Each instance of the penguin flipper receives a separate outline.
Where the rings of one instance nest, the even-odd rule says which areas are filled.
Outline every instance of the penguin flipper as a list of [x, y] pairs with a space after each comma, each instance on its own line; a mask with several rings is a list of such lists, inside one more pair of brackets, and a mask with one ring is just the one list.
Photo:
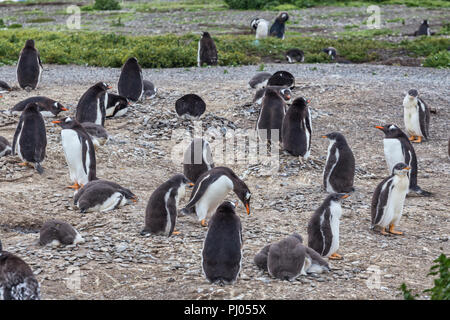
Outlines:
[[206, 191], [209, 185], [210, 185], [219, 178], [221, 177], [221, 175], [217, 175], [211, 176], [209, 173], [205, 178], [199, 177], [197, 181], [201, 181], [198, 184], [196, 183], [192, 192], [192, 194], [191, 198], [189, 202], [185, 207], [185, 209], [189, 209], [193, 207], [200, 199]]
[[16, 141], [18, 140], [18, 137], [22, 129], [23, 123], [23, 118], [19, 119], [19, 122], [17, 127], [13, 138], [12, 150], [12, 155], [16, 155], [16, 144], [20, 142]]

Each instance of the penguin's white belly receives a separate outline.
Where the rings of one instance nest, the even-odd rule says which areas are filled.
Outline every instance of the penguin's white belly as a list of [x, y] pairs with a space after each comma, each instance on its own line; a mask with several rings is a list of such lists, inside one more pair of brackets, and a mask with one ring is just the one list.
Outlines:
[[106, 212], [114, 209], [117, 207], [121, 206], [124, 196], [119, 192], [115, 192], [108, 198], [102, 203], [88, 209], [87, 212], [97, 211], [100, 212]]
[[256, 39], [265, 38], [268, 36], [269, 27], [267, 21], [260, 21], [260, 23], [258, 25], [256, 32]]
[[419, 113], [416, 108], [407, 107], [409, 108], [404, 108], [404, 120], [405, 128], [408, 134], [418, 136], [423, 136], [423, 135], [420, 128], [420, 124]]
[[128, 110], [128, 106], [127, 108], [124, 108], [120, 110], [116, 113], [114, 117], [118, 117], [122, 116], [126, 114]]
[[105, 110], [105, 114], [107, 118], [108, 117], [112, 116], [115, 110], [116, 106], [112, 106], [114, 107], [110, 107]]
[[[70, 178], [72, 182], [85, 185], [88, 181], [88, 175], [84, 170], [82, 158], [82, 147], [76, 131], [69, 129], [63, 129], [61, 132], [62, 139], [62, 143], [67, 163], [69, 167]], [[87, 153], [86, 162], [86, 169], [88, 170], [89, 155]]]
[[330, 249], [328, 253], [327, 252], [327, 257], [334, 253], [338, 251], [339, 245], [339, 219], [341, 215], [342, 211], [341, 207], [339, 203], [331, 202], [330, 208], [331, 216], [331, 221], [330, 221], [332, 237], [332, 241]]
[[25, 161], [25, 160], [22, 155], [21, 152], [20, 147], [20, 143], [21, 137], [23, 130], [24, 126], [22, 123], [22, 126], [21, 131], [20, 131], [18, 136], [17, 139], [14, 152], [19, 155], [19, 157], [23, 160], [21, 161]]
[[221, 203], [229, 192], [229, 191], [233, 189], [233, 183], [226, 175], [222, 176], [210, 185], [208, 187], [203, 195], [196, 205], [196, 210], [198, 217], [199, 221], [205, 219], [208, 214], [216, 210]]
[[385, 209], [382, 217], [378, 225], [387, 228], [394, 220], [398, 221], [402, 214], [404, 202], [407, 193], [409, 188], [409, 180], [407, 176], [401, 177], [395, 176], [393, 182], [394, 187], [392, 188], [388, 197]]
[[75, 230], [76, 231], [76, 235], [74, 240], [73, 243], [74, 245], [80, 243], [84, 243], [85, 241], [84, 239], [79, 232]]
[[310, 133], [306, 125], [306, 119], [303, 120], [305, 130], [306, 142], [306, 152], [304, 156], [302, 157], [306, 160], [307, 160], [310, 154]]
[[304, 263], [301, 270], [300, 275], [307, 275], [308, 270], [309, 271], [312, 264], [312, 262], [311, 260], [307, 255], [304, 260]]
[[[330, 193], [335, 193], [335, 191], [331, 185], [329, 180], [332, 173], [339, 160], [339, 151], [336, 147], [335, 157], [336, 159], [329, 171], [327, 176], [326, 183], [326, 191]], [[330, 143], [328, 150], [327, 163], [328, 163], [331, 151], [331, 149], [334, 144], [334, 142], [332, 143]]]
[[390, 174], [392, 174], [392, 170], [395, 165], [400, 162], [404, 162], [405, 161], [404, 156], [402, 150], [401, 142], [397, 139], [392, 139], [388, 138], [383, 140], [384, 144], [384, 152], [389, 171]]
[[164, 234], [167, 235], [171, 232], [170, 231], [172, 225], [171, 221], [170, 212], [168, 208], [167, 204], [169, 200], [170, 194], [172, 190], [172, 188], [169, 188], [164, 197], [165, 208], [166, 214], [166, 223], [165, 230]]

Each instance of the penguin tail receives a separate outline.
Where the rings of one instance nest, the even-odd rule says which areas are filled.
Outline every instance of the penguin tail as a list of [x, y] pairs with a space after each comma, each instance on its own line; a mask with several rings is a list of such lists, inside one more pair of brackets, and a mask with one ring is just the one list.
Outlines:
[[421, 189], [419, 186], [414, 186], [416, 187], [411, 188], [411, 192], [412, 191], [422, 196], [428, 197], [432, 196], [432, 193]]
[[40, 164], [41, 163], [35, 163], [35, 168], [39, 174], [43, 174], [44, 172], [44, 170]]

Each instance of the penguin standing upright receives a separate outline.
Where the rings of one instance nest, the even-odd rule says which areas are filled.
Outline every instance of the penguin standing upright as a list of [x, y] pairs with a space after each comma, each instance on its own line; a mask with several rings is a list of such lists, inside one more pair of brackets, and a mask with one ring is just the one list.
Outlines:
[[410, 168], [404, 163], [397, 163], [394, 167], [391, 175], [380, 183], [375, 190], [372, 199], [371, 209], [372, 223], [371, 228], [379, 227], [382, 234], [386, 235], [385, 229], [389, 227], [389, 233], [400, 235], [404, 233], [394, 230], [398, 224], [402, 215], [405, 198], [409, 188], [409, 179], [408, 175]]
[[40, 300], [40, 286], [35, 277], [33, 272], [27, 263], [17, 256], [13, 254], [3, 250], [1, 240], [0, 243], [0, 300]]
[[195, 211], [202, 226], [207, 226], [205, 218], [206, 218], [208, 214], [213, 213], [230, 191], [233, 190], [244, 205], [248, 214], [250, 214], [250, 203], [251, 193], [244, 181], [241, 180], [230, 168], [224, 167], [215, 167], [204, 173], [197, 179], [189, 202], [181, 212], [185, 214], [189, 213], [191, 208], [195, 207]]
[[[123, 115], [127, 112], [130, 105], [130, 104], [126, 98], [117, 94], [109, 93], [105, 91], [103, 95], [108, 95], [107, 98], [107, 104], [105, 108], [105, 117], [108, 118], [118, 117]], [[101, 101], [105, 101], [105, 96], [101, 96]]]
[[211, 65], [217, 65], [218, 63], [218, 56], [216, 47], [214, 41], [208, 32], [203, 32], [202, 38], [199, 40], [198, 47], [198, 58], [197, 56], [198, 67], [200, 67], [204, 64]]
[[354, 184], [355, 166], [355, 159], [353, 153], [348, 144], [345, 138], [341, 133], [335, 132], [322, 136], [322, 138], [328, 138], [330, 142], [328, 148], [327, 158], [323, 174], [323, 182], [325, 190], [330, 193], [348, 193], [354, 191], [353, 182]]
[[269, 32], [269, 21], [259, 18], [254, 18], [251, 23], [251, 27], [255, 30], [256, 33], [255, 38], [258, 39], [266, 38], [268, 36]]
[[58, 102], [54, 100], [44, 96], [34, 96], [36, 97], [31, 97], [21, 101], [14, 106], [10, 111], [11, 114], [20, 114], [25, 108], [29, 103], [36, 103], [38, 106], [41, 114], [45, 117], [53, 117], [57, 116], [60, 112], [64, 111], [68, 111], [68, 109]]
[[78, 231], [68, 223], [58, 220], [47, 220], [43, 225], [40, 231], [40, 235], [39, 244], [43, 246], [50, 244], [53, 246], [68, 245], [74, 245], [85, 242], [85, 241]]
[[420, 36], [424, 35], [428, 36], [432, 35], [429, 25], [427, 20], [423, 20], [422, 24], [420, 25], [419, 30], [418, 30], [414, 32], [414, 36]]
[[12, 153], [12, 149], [10, 144], [8, 140], [2, 136], [0, 136], [0, 157], [7, 156], [5, 155], [9, 155]]
[[139, 101], [143, 95], [144, 89], [142, 70], [136, 58], [134, 57], [128, 59], [125, 63], [122, 68], [118, 83], [118, 89], [119, 95], [125, 97], [129, 100], [135, 102]]
[[25, 166], [29, 163], [33, 165], [40, 175], [44, 171], [40, 163], [44, 160], [46, 153], [46, 149], [47, 143], [45, 123], [43, 118], [39, 111], [38, 105], [34, 103], [29, 103], [20, 117], [14, 136], [12, 148], [13, 155], [19, 155], [23, 162], [19, 165]]
[[270, 28], [270, 36], [274, 36], [276, 37], [284, 40], [285, 36], [285, 22], [289, 20], [289, 16], [287, 12], [280, 12], [276, 18], [274, 22]]
[[89, 135], [77, 120], [74, 120], [69, 117], [51, 122], [62, 126], [61, 134], [62, 144], [66, 160], [69, 168], [70, 178], [74, 184], [68, 187], [77, 190], [88, 183], [89, 181], [96, 180], [96, 161], [94, 145]]
[[206, 108], [206, 104], [201, 97], [195, 94], [187, 94], [176, 100], [175, 105], [175, 109], [178, 116], [187, 119], [198, 119], [205, 112]]
[[383, 126], [374, 126], [384, 132], [385, 136], [383, 140], [384, 148], [384, 152], [389, 172], [392, 173], [394, 166], [398, 163], [405, 163], [411, 168], [409, 176], [410, 180], [409, 190], [424, 196], [431, 196], [431, 193], [421, 189], [417, 184], [418, 166], [416, 154], [414, 149], [406, 134], [395, 125], [389, 124]]
[[201, 138], [194, 138], [190, 145], [186, 150], [184, 154], [184, 159], [183, 163], [184, 175], [191, 181], [195, 183], [199, 177], [205, 172], [213, 168], [214, 168], [214, 164], [210, 147], [209, 143], [205, 140]]
[[87, 90], [82, 96], [79, 101], [77, 106], [76, 115], [76, 119], [79, 123], [86, 122], [91, 122], [100, 125], [104, 126], [105, 119], [106, 115], [106, 107], [108, 104], [108, 97], [109, 95], [106, 91], [111, 88], [108, 84], [102, 82], [98, 82]]
[[264, 88], [267, 84], [268, 79], [272, 76], [272, 74], [267, 72], [261, 72], [259, 73], [258, 73], [254, 76], [251, 79], [248, 83], [249, 87], [252, 88], [261, 89], [259, 88]]
[[303, 62], [304, 62], [304, 53], [302, 50], [294, 48], [295, 49], [290, 49], [287, 51], [285, 55], [288, 62], [288, 63]]
[[282, 125], [282, 141], [284, 150], [295, 156], [300, 156], [307, 160], [310, 154], [312, 127], [310, 110], [307, 105], [308, 101], [301, 97], [294, 100], [291, 106], [286, 113]]
[[35, 48], [35, 44], [34, 40], [27, 40], [23, 49], [21, 50], [17, 66], [17, 76], [18, 82], [21, 88], [28, 91], [36, 89], [40, 81], [43, 69], [40, 57], [39, 51]]
[[170, 237], [173, 234], [177, 234], [179, 233], [174, 231], [177, 215], [177, 210], [180, 199], [184, 198], [186, 185], [193, 185], [183, 174], [177, 174], [161, 185], [152, 193], [147, 204], [145, 216], [145, 226], [140, 235], [153, 234], [162, 234]]
[[[265, 91], [264, 97], [262, 101], [262, 105], [256, 125], [256, 129], [258, 133], [259, 138], [263, 140], [267, 139], [269, 141], [276, 139], [278, 139], [278, 141], [282, 141], [282, 136], [281, 134], [283, 119], [285, 116], [285, 111], [286, 105], [284, 99], [280, 95], [277, 90], [268, 87]], [[271, 136], [273, 132], [276, 136]]]
[[267, 82], [267, 86], [281, 86], [288, 87], [292, 90], [295, 86], [295, 78], [290, 72], [282, 70], [283, 71], [278, 71], [273, 74], [269, 79]]
[[420, 143], [423, 137], [428, 140], [429, 136], [430, 110], [421, 98], [418, 97], [418, 91], [414, 89], [410, 89], [403, 101], [404, 113], [404, 122], [406, 131], [410, 136], [409, 141]]
[[339, 249], [339, 227], [342, 210], [340, 203], [341, 200], [347, 198], [350, 194], [338, 193], [334, 193], [329, 195], [328, 195], [320, 207], [315, 211], [310, 220], [307, 227], [308, 235], [308, 246], [324, 257], [328, 257], [331, 259], [342, 259], [341, 255], [337, 254], [337, 250]]
[[242, 259], [242, 248], [243, 244], [242, 231], [242, 226], [239, 218], [235, 212], [235, 205], [231, 202], [225, 200], [217, 209], [211, 219], [207, 233], [203, 244], [202, 255], [202, 266], [203, 274], [209, 282], [222, 285], [235, 283], [240, 272]]

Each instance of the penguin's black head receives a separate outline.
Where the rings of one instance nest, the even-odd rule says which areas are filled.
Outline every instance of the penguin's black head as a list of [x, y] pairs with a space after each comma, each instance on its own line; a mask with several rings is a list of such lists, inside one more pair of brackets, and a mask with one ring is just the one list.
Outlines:
[[329, 194], [328, 199], [331, 201], [339, 202], [343, 200], [344, 199], [348, 198], [351, 195], [348, 193], [334, 193], [330, 195]]
[[302, 110], [306, 108], [308, 103], [311, 101], [306, 99], [302, 97], [299, 97], [295, 99], [292, 104], [292, 107], [294, 107], [298, 108]]
[[189, 187], [193, 187], [194, 185], [185, 175], [181, 174], [176, 174], [170, 179], [174, 181], [174, 183], [181, 185], [188, 185]]
[[227, 213], [234, 214], [235, 214], [235, 209], [236, 207], [234, 203], [230, 201], [225, 201], [217, 208], [217, 212]]
[[78, 121], [69, 117], [66, 117], [59, 120], [56, 120], [52, 121], [52, 123], [57, 124], [64, 129], [69, 129], [75, 127], [73, 126], [78, 126], [82, 127], [78, 122]]
[[252, 20], [250, 26], [255, 30], [256, 30], [259, 24], [260, 20], [259, 18], [256, 18]]
[[93, 86], [103, 91], [105, 91], [112, 88], [111, 86], [106, 83], [102, 82], [98, 82]]
[[330, 140], [340, 141], [345, 140], [344, 136], [340, 133], [338, 132], [333, 132], [326, 135], [323, 135], [322, 138], [328, 138]]
[[386, 124], [388, 125], [380, 126], [375, 126], [375, 128], [379, 129], [385, 133], [385, 137], [388, 138], [394, 138], [401, 137], [405, 136], [405, 135], [402, 130], [395, 125], [393, 124]]
[[337, 50], [333, 47], [327, 47], [322, 50], [322, 52], [327, 53], [332, 59], [336, 58], [337, 54]]
[[52, 113], [56, 115], [62, 111], [68, 111], [68, 109], [63, 106], [63, 105], [58, 102], [55, 102], [52, 106]]
[[303, 239], [301, 235], [295, 232], [290, 236], [295, 238], [297, 239], [302, 243], [303, 243]]
[[427, 20], [423, 20], [423, 24], [422, 22], [423, 25], [428, 25], [428, 21]]
[[404, 163], [400, 162], [395, 165], [392, 170], [392, 174], [399, 175], [407, 175], [411, 168]]
[[35, 112], [37, 113], [41, 111], [41, 107], [36, 103], [32, 102], [30, 103], [28, 103], [25, 108], [23, 112]]
[[280, 12], [278, 16], [278, 20], [283, 23], [287, 21], [288, 21], [289, 17], [288, 13], [286, 12]]
[[136, 57], [132, 57], [130, 58], [126, 61], [127, 65], [129, 63], [137, 64], [138, 62], [138, 61]]
[[281, 95], [286, 102], [290, 100], [291, 98], [291, 90], [288, 88], [283, 88], [285, 89], [281, 89], [280, 92]]
[[35, 46], [35, 41], [31, 39], [30, 39], [26, 41], [25, 46], [26, 47], [30, 48], [34, 48]]
[[203, 33], [202, 37], [207, 38], [211, 38], [210, 34], [208, 33], [210, 32], [203, 32]]
[[251, 193], [247, 186], [244, 184], [243, 188], [241, 189], [237, 192], [236, 193], [241, 201], [244, 205], [246, 209], [248, 216], [250, 213], [250, 205]]
[[412, 89], [408, 91], [408, 95], [412, 97], [418, 97], [418, 91], [416, 89]]

